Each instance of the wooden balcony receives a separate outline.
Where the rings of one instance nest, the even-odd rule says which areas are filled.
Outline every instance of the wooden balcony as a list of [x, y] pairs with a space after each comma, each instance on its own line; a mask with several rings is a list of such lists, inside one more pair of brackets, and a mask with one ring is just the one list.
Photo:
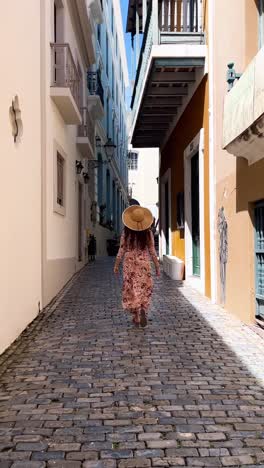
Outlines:
[[[201, 81], [204, 75], [204, 67], [206, 52], [206, 47], [204, 43], [202, 3], [198, 0], [151, 0], [148, 4], [146, 20], [144, 21], [142, 12], [138, 11], [141, 28], [144, 33], [138, 64], [131, 104], [132, 112], [132, 143], [134, 147], [160, 147], [184, 110]], [[127, 31], [135, 32], [132, 17], [128, 19]], [[133, 2], [135, 0], [130, 0], [130, 7]]]
[[82, 124], [78, 126], [77, 139], [76, 143], [81, 153], [84, 158], [94, 158], [95, 140], [95, 126], [94, 121], [91, 117], [87, 107], [81, 108], [82, 120]]
[[69, 44], [65, 44], [51, 43], [51, 83], [50, 94], [52, 99], [55, 103], [66, 124], [71, 125], [77, 124], [77, 125], [82, 123], [82, 119], [80, 111], [80, 88], [81, 80], [71, 52]]

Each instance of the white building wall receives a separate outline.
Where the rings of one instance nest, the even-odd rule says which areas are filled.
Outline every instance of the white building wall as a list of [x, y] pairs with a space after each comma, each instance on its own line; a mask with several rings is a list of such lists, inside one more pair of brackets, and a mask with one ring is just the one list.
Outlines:
[[[84, 244], [83, 248], [83, 261], [78, 263], [78, 187], [79, 181], [83, 184], [84, 178], [76, 176], [75, 161], [82, 159], [76, 144], [77, 126], [66, 124], [56, 105], [50, 97], [51, 71], [51, 53], [49, 45], [46, 49], [45, 66], [45, 103], [46, 109], [45, 116], [45, 129], [44, 127], [46, 145], [45, 152], [45, 168], [44, 181], [46, 204], [45, 208], [44, 237], [45, 246], [44, 261], [44, 280], [43, 305], [47, 304], [59, 291], [71, 277], [84, 263]], [[64, 37], [63, 42], [69, 44], [75, 64], [79, 63], [83, 76], [83, 82], [86, 83], [86, 70], [76, 36], [67, 4], [64, 0]], [[57, 148], [65, 159], [65, 214], [61, 215], [54, 211], [54, 199], [56, 195], [56, 152]], [[54, 43], [53, 0], [45, 3], [44, 13], [45, 17], [45, 37], [46, 44]], [[83, 237], [88, 223], [83, 212]], [[87, 95], [86, 86], [84, 86], [84, 96]], [[87, 188], [83, 185], [84, 194]]]
[[[35, 0], [28, 0], [25, 15], [25, 4], [19, 0], [12, 2], [5, 2], [1, 18], [0, 37], [1, 50], [0, 125], [0, 154], [1, 220], [0, 239], [1, 251], [0, 274], [0, 353], [8, 346], [37, 315], [41, 301], [41, 175], [40, 168], [41, 164], [40, 99], [40, 2]], [[18, 142], [14, 143], [11, 126], [9, 119], [9, 109], [16, 94], [18, 96], [23, 128], [23, 134]]]

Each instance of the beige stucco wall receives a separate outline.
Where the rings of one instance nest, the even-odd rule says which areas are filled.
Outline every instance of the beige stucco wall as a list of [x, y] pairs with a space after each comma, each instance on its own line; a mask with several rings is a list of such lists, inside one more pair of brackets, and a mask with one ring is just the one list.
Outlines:
[[[247, 186], [253, 184], [257, 189], [258, 181], [251, 177], [245, 160], [239, 160], [222, 149], [222, 138], [223, 104], [227, 89], [226, 77], [227, 63], [234, 61], [236, 72], [243, 72], [256, 53], [258, 45], [258, 20], [255, 0], [223, 0], [219, 2], [214, 2], [214, 40], [213, 44], [214, 78], [210, 84], [213, 88], [214, 108], [214, 150], [216, 193], [216, 222], [219, 208], [223, 206], [228, 225], [228, 255], [226, 289], [226, 301], [225, 306], [228, 311], [238, 316], [246, 322], [252, 322], [255, 312], [254, 289], [254, 233], [250, 213], [250, 202], [259, 199], [252, 194], [251, 201], [247, 195]], [[216, 225], [217, 257], [216, 261], [217, 267], [217, 301], [220, 302], [220, 282], [218, 249], [219, 245], [219, 237]], [[248, 175], [241, 184], [238, 176], [242, 166]], [[241, 205], [241, 195], [243, 200]]]
[[[46, 145], [43, 177], [45, 190], [44, 223], [44, 276], [43, 289], [44, 305], [46, 305], [80, 267], [77, 257], [78, 241], [78, 186], [79, 180], [76, 175], [75, 160], [81, 160], [81, 156], [76, 145], [77, 126], [73, 125], [66, 125], [57, 107], [50, 97], [51, 55], [49, 44], [54, 41], [53, 32], [53, 0], [48, 0], [43, 8], [45, 36], [45, 43], [49, 45], [45, 49], [45, 61], [44, 86], [46, 114], [44, 127]], [[66, 202], [64, 216], [54, 211], [56, 148], [61, 151], [66, 160], [65, 167], [65, 196]], [[83, 93], [85, 93], [86, 71], [85, 64], [77, 40], [67, 5], [64, 1], [64, 43], [69, 43], [75, 63], [79, 62], [82, 69], [84, 86]], [[83, 212], [83, 233], [87, 225], [87, 220]]]
[[[0, 119], [1, 189], [1, 219], [0, 242], [1, 248], [0, 281], [1, 288], [0, 299], [0, 353], [6, 348], [38, 313], [38, 304], [41, 300], [41, 180], [40, 176], [41, 158], [40, 113], [40, 0], [27, 0], [27, 14], [25, 14], [25, 4], [19, 0], [12, 2], [5, 2], [0, 31], [1, 55]], [[13, 98], [17, 94], [19, 98], [23, 128], [23, 134], [20, 142], [14, 144], [9, 119], [9, 108]]]

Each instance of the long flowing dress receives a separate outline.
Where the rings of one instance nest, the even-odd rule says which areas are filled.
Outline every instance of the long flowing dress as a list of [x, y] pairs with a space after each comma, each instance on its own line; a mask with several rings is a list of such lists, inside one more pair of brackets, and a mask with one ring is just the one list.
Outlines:
[[144, 250], [140, 249], [136, 244], [132, 247], [125, 241], [124, 234], [121, 237], [120, 246], [116, 260], [116, 265], [118, 268], [123, 258], [123, 298], [122, 303], [124, 309], [134, 313], [138, 311], [143, 310], [147, 313], [150, 303], [153, 287], [153, 281], [151, 273], [151, 268], [150, 257], [151, 257], [157, 270], [159, 270], [159, 264], [155, 250], [153, 233], [150, 230], [147, 244]]

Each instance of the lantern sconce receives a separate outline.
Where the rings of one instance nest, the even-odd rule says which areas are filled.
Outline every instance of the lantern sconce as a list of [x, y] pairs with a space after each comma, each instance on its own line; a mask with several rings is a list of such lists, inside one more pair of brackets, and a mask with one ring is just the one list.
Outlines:
[[88, 184], [89, 179], [89, 175], [88, 172], [83, 172], [83, 174], [84, 184]]
[[240, 79], [242, 75], [241, 73], [237, 73], [234, 68], [234, 62], [231, 62], [227, 64], [228, 69], [227, 71], [226, 80], [228, 84], [228, 92], [233, 88], [234, 84], [235, 81]]
[[96, 143], [96, 147], [98, 148], [102, 147], [101, 138], [97, 135], [95, 138]]
[[83, 165], [81, 161], [76, 160], [76, 172], [79, 176], [80, 175], [84, 166]]
[[104, 146], [105, 152], [109, 163], [110, 163], [114, 156], [115, 150], [116, 150], [116, 146], [113, 142], [111, 138], [108, 138], [108, 139], [105, 145]]

